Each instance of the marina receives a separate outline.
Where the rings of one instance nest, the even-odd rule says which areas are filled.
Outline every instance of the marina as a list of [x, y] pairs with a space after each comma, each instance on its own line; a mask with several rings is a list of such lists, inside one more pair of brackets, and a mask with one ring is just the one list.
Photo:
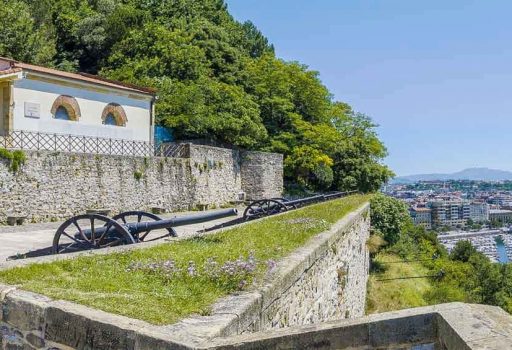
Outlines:
[[507, 263], [512, 260], [512, 235], [509, 231], [499, 230], [483, 230], [476, 232], [461, 232], [457, 231], [438, 236], [439, 241], [446, 247], [449, 252], [453, 249], [458, 241], [463, 240], [469, 240], [477, 250], [487, 256], [492, 262]]

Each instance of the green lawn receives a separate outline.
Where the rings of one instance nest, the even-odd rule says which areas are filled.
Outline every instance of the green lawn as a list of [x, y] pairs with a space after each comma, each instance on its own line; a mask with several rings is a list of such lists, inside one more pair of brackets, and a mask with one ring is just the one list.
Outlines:
[[377, 257], [377, 261], [383, 264], [385, 271], [381, 273], [371, 273], [368, 285], [367, 304], [367, 313], [370, 314], [403, 309], [428, 305], [428, 303], [423, 296], [432, 288], [429, 278], [405, 279], [399, 279], [403, 277], [422, 276], [431, 274], [428, 269], [418, 262], [406, 263], [388, 263], [401, 261], [400, 257], [394, 255], [381, 253]]
[[369, 196], [355, 195], [344, 198], [314, 205], [290, 212], [278, 217], [273, 217], [219, 233], [172, 243], [166, 243], [150, 248], [115, 254], [81, 257], [75, 259], [43, 264], [35, 264], [20, 268], [0, 271], [0, 282], [17, 285], [23, 289], [43, 294], [52, 298], [72, 301], [106, 311], [159, 324], [170, 324], [193, 313], [208, 314], [210, 307], [218, 298], [241, 289], [249, 289], [263, 279], [277, 260], [303, 245], [313, 236], [326, 230], [334, 223], [369, 200]]

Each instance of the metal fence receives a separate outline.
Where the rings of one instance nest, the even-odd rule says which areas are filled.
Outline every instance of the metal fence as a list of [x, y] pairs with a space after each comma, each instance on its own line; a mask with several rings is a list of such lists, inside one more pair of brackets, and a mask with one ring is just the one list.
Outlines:
[[161, 143], [155, 150], [155, 155], [160, 157], [179, 158], [190, 158], [190, 145], [186, 143]]
[[153, 144], [149, 142], [135, 141], [131, 141], [116, 139], [61, 134], [21, 131], [10, 131], [0, 136], [0, 147], [11, 149], [59, 151], [63, 152], [117, 155], [146, 156], [153, 156], [158, 155]]

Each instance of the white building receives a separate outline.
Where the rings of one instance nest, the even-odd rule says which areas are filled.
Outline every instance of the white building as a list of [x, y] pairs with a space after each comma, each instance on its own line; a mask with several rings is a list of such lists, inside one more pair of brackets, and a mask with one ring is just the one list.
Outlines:
[[489, 220], [489, 205], [486, 203], [471, 203], [470, 206], [470, 218], [475, 222], [485, 222]]
[[151, 142], [153, 138], [154, 110], [155, 93], [153, 90], [113, 81], [86, 74], [75, 74], [18, 62], [0, 57], [0, 135], [23, 131], [29, 134], [42, 133], [49, 133], [133, 141]]
[[472, 203], [458, 199], [451, 199], [449, 200], [437, 200], [429, 202], [428, 205], [432, 211], [432, 224], [437, 227], [444, 226], [455, 227], [459, 226], [464, 227], [469, 219], [475, 222], [486, 222], [489, 218], [489, 205], [485, 203]]

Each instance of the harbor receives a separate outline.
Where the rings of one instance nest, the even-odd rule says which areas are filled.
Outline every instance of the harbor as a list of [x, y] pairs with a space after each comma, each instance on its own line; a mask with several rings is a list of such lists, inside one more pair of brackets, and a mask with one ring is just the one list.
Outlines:
[[509, 231], [501, 230], [482, 230], [475, 232], [468, 232], [454, 231], [438, 236], [439, 241], [446, 247], [449, 252], [453, 249], [458, 241], [463, 240], [469, 240], [475, 248], [489, 258], [492, 262], [507, 263], [512, 261], [512, 235]]

